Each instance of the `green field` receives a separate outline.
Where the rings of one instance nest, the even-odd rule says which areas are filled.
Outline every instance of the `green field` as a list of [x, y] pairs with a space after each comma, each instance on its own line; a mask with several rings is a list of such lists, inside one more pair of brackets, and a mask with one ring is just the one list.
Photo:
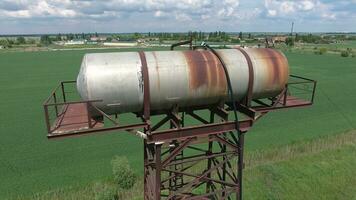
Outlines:
[[[50, 141], [46, 140], [46, 132], [43, 115], [42, 103], [59, 81], [75, 79], [84, 53], [93, 51], [74, 51], [18, 52], [0, 53], [0, 94], [1, 100], [0, 131], [1, 135], [0, 144], [0, 197], [4, 198], [25, 195], [61, 188], [86, 186], [94, 181], [105, 179], [111, 175], [110, 160], [116, 155], [126, 155], [135, 171], [141, 175], [143, 170], [142, 141], [137, 138], [126, 133], [116, 133]], [[343, 58], [338, 55], [327, 54], [322, 56], [309, 53], [286, 53], [291, 66], [292, 73], [316, 79], [318, 83], [315, 105], [310, 108], [281, 111], [269, 114], [258, 122], [248, 134], [246, 138], [247, 152], [268, 149], [324, 136], [337, 134], [349, 130], [356, 129], [356, 58]], [[293, 170], [304, 170], [297, 165], [303, 162], [295, 159], [292, 164], [282, 163], [279, 171], [284, 178], [289, 174], [293, 174]], [[350, 159], [355, 163], [355, 159], [347, 154], [356, 150], [348, 147], [340, 152], [345, 156], [344, 164]], [[263, 179], [264, 173], [269, 172], [267, 166], [262, 168], [256, 179]], [[323, 155], [316, 155], [315, 159], [321, 162], [326, 162]], [[275, 190], [285, 187], [276, 180], [273, 184], [281, 184]], [[306, 158], [312, 163], [314, 157]], [[292, 180], [298, 181], [298, 177], [292, 177]], [[247, 176], [255, 175], [247, 172]], [[287, 166], [294, 166], [291, 170]], [[336, 157], [339, 152], [334, 152]]]

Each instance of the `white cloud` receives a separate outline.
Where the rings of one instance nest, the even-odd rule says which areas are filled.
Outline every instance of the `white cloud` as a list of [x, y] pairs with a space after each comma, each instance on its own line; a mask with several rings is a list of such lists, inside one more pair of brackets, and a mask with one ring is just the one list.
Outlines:
[[321, 16], [325, 19], [332, 19], [332, 20], [336, 19], [336, 15], [334, 14], [323, 13]]
[[211, 15], [207, 14], [202, 14], [201, 17], [202, 20], [206, 20], [211, 18]]
[[315, 6], [314, 2], [306, 0], [302, 1], [301, 1], [299, 5], [298, 4], [299, 9], [306, 11], [312, 10]]
[[179, 21], [191, 21], [192, 19], [190, 16], [184, 13], [176, 13], [175, 15], [175, 19]]
[[315, 4], [315, 0], [298, 0], [294, 1], [288, 0], [265, 0], [265, 7], [267, 10], [269, 16], [285, 16], [290, 15], [301, 12], [302, 11], [309, 11], [313, 9]]
[[217, 15], [218, 17], [225, 18], [236, 17], [237, 11], [238, 6], [239, 8], [240, 2], [239, 0], [222, 0], [221, 3], [222, 7], [218, 10]]
[[[35, 29], [36, 23], [40, 27], [54, 26], [53, 30], [63, 31], [57, 27], [61, 24], [62, 27], [73, 25], [72, 30], [82, 30], [77, 24], [90, 30], [102, 29], [107, 30], [111, 29], [120, 31], [124, 29], [131, 30], [149, 30], [154, 31], [157, 27], [161, 30], [187, 30], [199, 29], [204, 30], [227, 29], [239, 31], [243, 27], [250, 27], [253, 29], [257, 27], [263, 28], [264, 23], [276, 24], [278, 30], [281, 23], [290, 23], [291, 20], [305, 24], [312, 21], [316, 24], [320, 22], [345, 24], [348, 19], [353, 25], [350, 29], [354, 29], [356, 20], [356, 0], [102, 0], [0, 0], [0, 25], [6, 26], [18, 24], [19, 27], [29, 27]], [[56, 21], [56, 23], [48, 23], [49, 20]], [[115, 24], [121, 24], [115, 28]], [[163, 19], [167, 22], [162, 24]], [[6, 30], [0, 30], [1, 33]], [[21, 29], [16, 27], [15, 30]]]
[[277, 15], [277, 11], [275, 10], [268, 10], [268, 15], [271, 16], [276, 16]]
[[280, 12], [286, 14], [292, 13], [296, 11], [295, 6], [295, 2], [285, 1], [281, 3], [280, 6]]
[[154, 15], [156, 17], [163, 17], [167, 16], [168, 13], [167, 13], [159, 10], [155, 12]]
[[265, 7], [267, 16], [282, 19], [304, 19], [308, 18], [313, 19], [326, 19], [328, 20], [337, 18], [338, 12], [333, 10], [334, 7], [345, 2], [341, 1], [337, 1], [333, 2], [325, 3], [321, 0], [265, 0]]
[[[60, 1], [53, 0], [47, 1], [43, 0], [31, 1], [21, 0], [23, 1], [17, 0], [14, 1], [11, 1], [13, 5], [19, 6], [16, 8], [18, 9], [6, 9], [6, 7], [0, 7], [1, 12], [0, 13], [0, 17], [26, 18], [37, 17], [73, 17], [77, 16], [76, 11], [65, 7], [60, 7], [55, 5]], [[62, 5], [66, 5], [66, 1], [62, 1]], [[10, 1], [5, 0], [4, 3], [10, 3]]]
[[228, 17], [234, 17], [240, 4], [240, 0], [224, 0], [220, 1], [208, 0], [108, 0], [104, 1], [84, 0], [2, 0], [0, 3], [0, 17], [4, 18], [43, 18], [47, 17], [70, 18], [96, 18], [112, 16], [118, 16], [122, 13], [129, 15], [136, 13], [151, 13], [152, 16], [157, 17], [172, 17], [186, 20], [196, 18], [207, 19], [207, 15], [215, 14], [215, 17], [219, 17], [223, 18]]

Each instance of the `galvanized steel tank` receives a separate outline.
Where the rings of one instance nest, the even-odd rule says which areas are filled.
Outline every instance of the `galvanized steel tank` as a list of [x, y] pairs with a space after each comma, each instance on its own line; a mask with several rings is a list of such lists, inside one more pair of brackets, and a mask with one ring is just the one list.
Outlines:
[[[175, 105], [182, 107], [207, 105], [217, 103], [221, 100], [228, 100], [228, 92], [226, 79], [223, 68], [217, 57], [211, 51], [205, 50], [194, 51], [189, 50], [187, 51], [157, 51], [145, 52], [147, 63], [149, 79], [151, 110], [166, 110], [171, 108]], [[116, 53], [91, 53], [84, 56], [79, 74], [77, 78], [77, 89], [83, 100], [104, 100], [94, 104], [108, 114], [143, 111], [143, 80], [139, 52], [118, 52]], [[254, 99], [273, 97], [279, 94], [283, 89], [288, 80], [289, 70], [287, 59], [281, 52], [272, 49], [252, 48], [244, 49], [252, 61], [254, 83], [252, 93]], [[248, 63], [245, 56], [238, 49], [222, 49], [216, 51], [223, 60], [228, 70], [236, 100], [240, 100], [247, 96], [249, 76]]]

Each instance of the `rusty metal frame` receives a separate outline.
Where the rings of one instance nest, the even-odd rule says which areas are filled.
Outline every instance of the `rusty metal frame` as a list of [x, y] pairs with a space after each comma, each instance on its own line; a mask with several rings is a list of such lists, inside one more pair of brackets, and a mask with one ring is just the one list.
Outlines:
[[[307, 106], [313, 104], [315, 93], [316, 81], [298, 76], [291, 76], [298, 81], [287, 84], [283, 92], [275, 97], [265, 101], [259, 100], [253, 100], [250, 107], [242, 102], [234, 102], [239, 112], [245, 114], [247, 118], [239, 120], [239, 130], [237, 134], [235, 121], [227, 119], [232, 110], [231, 103], [213, 105], [202, 107], [179, 108], [175, 107], [167, 112], [150, 112], [149, 101], [149, 91], [147, 65], [144, 55], [140, 53], [144, 86], [144, 107], [141, 113], [135, 113], [142, 122], [131, 124], [121, 124], [110, 116], [93, 105], [93, 101], [68, 101], [65, 85], [75, 83], [75, 81], [65, 81], [60, 83], [43, 105], [48, 133], [48, 138], [58, 138], [96, 133], [103, 133], [109, 131], [127, 131], [131, 133], [137, 133], [141, 131], [144, 136], [144, 200], [173, 199], [236, 199], [241, 199], [244, 141], [244, 135], [261, 116], [272, 110], [294, 107]], [[49, 107], [53, 107], [59, 121], [63, 111], [58, 106], [69, 105], [82, 103], [87, 106], [89, 128], [65, 133], [53, 133], [53, 126], [50, 122], [48, 113]], [[312, 84], [311, 100], [304, 101], [297, 105], [288, 105], [289, 86], [297, 84]], [[110, 122], [113, 126], [96, 128], [88, 109], [94, 109]], [[207, 109], [210, 113], [210, 120], [206, 119], [196, 110]], [[187, 125], [185, 114], [200, 123], [196, 125]], [[162, 119], [154, 123], [149, 120], [152, 115], [164, 117]], [[163, 129], [169, 122], [170, 128]]]
[[[147, 129], [150, 125], [146, 122], [139, 123], [133, 124], [129, 124], [121, 125], [110, 116], [92, 104], [102, 100], [78, 101], [68, 101], [67, 95], [65, 87], [67, 85], [76, 83], [76, 81], [62, 81], [50, 94], [43, 104], [45, 119], [46, 127], [48, 132], [47, 137], [51, 139], [54, 138], [61, 138], [65, 137], [78, 136], [87, 134], [100, 133], [111, 131], [126, 131], [131, 132], [134, 130], [142, 129]], [[87, 109], [88, 116], [88, 128], [79, 130], [71, 131], [60, 133], [55, 132], [58, 127], [58, 122], [62, 119], [63, 115], [66, 111], [66, 106], [76, 104], [84, 104]], [[98, 128], [94, 128], [93, 126], [91, 117], [89, 113], [90, 108], [95, 110], [103, 116], [103, 118], [107, 118], [113, 125], [113, 126]], [[50, 108], [55, 108], [56, 112], [54, 123], [52, 123], [50, 118], [49, 113]], [[64, 106], [59, 113], [59, 106]], [[57, 99], [61, 95], [63, 99]], [[97, 123], [97, 121], [94, 122]]]
[[143, 78], [143, 84], [144, 102], [144, 106], [143, 115], [145, 120], [150, 120], [150, 96], [149, 79], [148, 72], [147, 63], [145, 55], [143, 51], [140, 51], [139, 54], [141, 62], [141, 67]]
[[[181, 127], [163, 131], [153, 131], [147, 139], [148, 143], [145, 143], [145, 199], [200, 199], [204, 198], [209, 199], [233, 199], [235, 194], [239, 199], [240, 180], [238, 178], [236, 163], [233, 158], [236, 158], [241, 148], [239, 148], [240, 141], [231, 139], [226, 133], [236, 130], [233, 121], [228, 121], [226, 115], [218, 115], [215, 111], [217, 107], [210, 107], [210, 121], [205, 120], [203, 117], [193, 112], [193, 110], [186, 113], [204, 124], [199, 126]], [[252, 125], [252, 120], [245, 120], [242, 124], [241, 128], [246, 132]], [[174, 119], [173, 115], [167, 113], [167, 117], [158, 122], [158, 127], [169, 121], [166, 118]], [[205, 143], [201, 141], [208, 141], [208, 145], [206, 149], [202, 149], [201, 145]], [[201, 194], [194, 190], [205, 188], [205, 193]], [[222, 122], [215, 122], [214, 116], [218, 116]], [[183, 151], [191, 151], [188, 155], [181, 156]], [[219, 148], [212, 148], [216, 143]], [[182, 124], [184, 120], [180, 120], [178, 123]], [[166, 151], [161, 151], [164, 149], [169, 149]]]
[[[299, 76], [294, 75], [290, 75], [290, 77], [296, 79], [296, 81], [287, 83], [283, 91], [278, 95], [274, 98], [270, 99], [265, 99], [266, 101], [264, 102], [258, 99], [253, 100], [256, 105], [252, 105], [249, 109], [256, 113], [261, 112], [274, 111], [272, 110], [284, 109], [300, 107], [311, 106], [314, 102], [316, 91], [317, 81]], [[305, 85], [305, 84], [311, 86], [311, 90], [306, 92], [306, 93], [309, 97], [310, 98], [303, 100], [305, 101], [300, 101], [295, 104], [288, 104], [289, 97], [290, 98], [294, 96], [291, 93], [291, 87], [295, 85]]]

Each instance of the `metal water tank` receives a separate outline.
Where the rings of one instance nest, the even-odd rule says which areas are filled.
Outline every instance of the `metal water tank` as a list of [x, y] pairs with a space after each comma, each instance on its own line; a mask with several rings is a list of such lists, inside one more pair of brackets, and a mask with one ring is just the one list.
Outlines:
[[[156, 51], [144, 52], [146, 58], [149, 78], [150, 98], [151, 110], [167, 110], [176, 105], [180, 107], [199, 106], [214, 104], [222, 100], [229, 100], [227, 84], [223, 68], [217, 57], [209, 50], [189, 50], [185, 51]], [[138, 52], [116, 52], [114, 53], [91, 53], [84, 56], [79, 74], [77, 78], [77, 89], [83, 100], [102, 100], [102, 102], [97, 102], [93, 104], [108, 114], [143, 111], [143, 78], [141, 68], [141, 60]], [[240, 100], [247, 96], [249, 79], [253, 75], [253, 86], [252, 95], [253, 99], [273, 97], [279, 94], [283, 89], [288, 80], [289, 70], [287, 59], [281, 52], [272, 49], [256, 48], [246, 48], [244, 50], [252, 62], [253, 74], [249, 75], [249, 70], [247, 58], [239, 49], [226, 49], [216, 50], [226, 66], [231, 80], [233, 92], [236, 100]]]

